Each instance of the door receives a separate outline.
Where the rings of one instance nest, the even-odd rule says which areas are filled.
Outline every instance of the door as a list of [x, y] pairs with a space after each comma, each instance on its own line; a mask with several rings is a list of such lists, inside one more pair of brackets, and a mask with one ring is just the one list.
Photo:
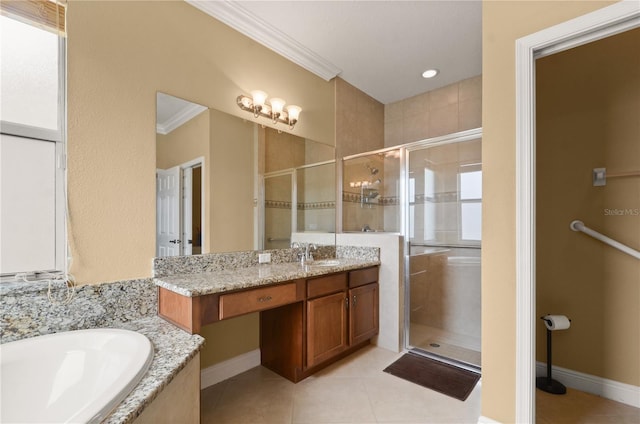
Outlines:
[[307, 367], [311, 367], [324, 361], [336, 355], [346, 349], [347, 345], [347, 317], [348, 299], [345, 292], [341, 292], [334, 294], [307, 301]]
[[405, 279], [407, 297], [406, 326], [408, 330], [405, 340], [407, 348], [479, 368], [481, 364], [481, 268], [482, 140], [476, 135], [469, 134], [443, 143], [411, 146], [407, 152], [407, 238], [409, 243]]
[[183, 169], [182, 182], [182, 190], [183, 194], [182, 199], [183, 206], [182, 207], [183, 214], [182, 215], [182, 229], [183, 235], [181, 240], [183, 240], [182, 247], [183, 251], [182, 252], [183, 255], [193, 255], [193, 168], [190, 167]]
[[157, 247], [156, 252], [156, 257], [171, 256], [177, 256], [181, 254], [180, 225], [180, 206], [181, 192], [180, 167], [178, 166], [165, 170], [157, 170], [157, 214], [156, 223], [157, 227], [156, 242]]
[[349, 319], [349, 344], [354, 345], [369, 339], [378, 333], [379, 324], [378, 317], [378, 284], [369, 284], [355, 288], [349, 290], [349, 297], [351, 304]]

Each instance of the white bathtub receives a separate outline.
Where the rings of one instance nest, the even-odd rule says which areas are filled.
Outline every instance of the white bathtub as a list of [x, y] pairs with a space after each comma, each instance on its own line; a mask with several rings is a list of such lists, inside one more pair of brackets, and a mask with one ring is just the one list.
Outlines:
[[91, 329], [59, 333], [27, 339], [0, 345], [1, 378], [0, 391], [0, 423], [96, 423], [102, 421], [131, 391], [146, 372], [153, 358], [153, 345], [144, 335], [132, 331], [116, 329]]

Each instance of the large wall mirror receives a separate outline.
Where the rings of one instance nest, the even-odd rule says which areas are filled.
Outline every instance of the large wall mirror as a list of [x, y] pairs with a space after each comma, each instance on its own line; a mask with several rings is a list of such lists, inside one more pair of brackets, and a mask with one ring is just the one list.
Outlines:
[[279, 130], [267, 127], [182, 99], [163, 93], [157, 93], [156, 158], [156, 195], [157, 207], [156, 256], [170, 256], [257, 249], [273, 249], [289, 247], [292, 241], [311, 241], [323, 244], [334, 244], [336, 216], [335, 147], [289, 134], [284, 127]]

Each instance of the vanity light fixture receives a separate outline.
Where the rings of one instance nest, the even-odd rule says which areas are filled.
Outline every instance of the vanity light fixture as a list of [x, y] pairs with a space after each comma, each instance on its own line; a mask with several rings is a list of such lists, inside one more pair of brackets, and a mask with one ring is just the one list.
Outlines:
[[290, 129], [293, 129], [299, 118], [299, 115], [302, 109], [298, 106], [294, 105], [290, 105], [285, 108], [286, 102], [280, 98], [270, 98], [267, 104], [268, 94], [259, 90], [255, 90], [251, 92], [251, 97], [243, 95], [237, 96], [237, 105], [243, 110], [253, 113], [254, 117], [257, 118], [260, 116], [270, 118], [274, 124], [280, 122], [288, 125]]

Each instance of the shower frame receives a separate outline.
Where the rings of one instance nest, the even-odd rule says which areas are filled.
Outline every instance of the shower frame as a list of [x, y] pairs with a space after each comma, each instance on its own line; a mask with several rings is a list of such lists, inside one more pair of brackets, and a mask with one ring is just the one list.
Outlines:
[[479, 139], [482, 138], [482, 128], [477, 128], [410, 143], [401, 146], [401, 163], [400, 168], [401, 172], [400, 179], [402, 181], [400, 194], [402, 231], [404, 247], [403, 280], [404, 293], [403, 300], [404, 324], [403, 333], [403, 343], [404, 349], [417, 352], [418, 353], [441, 361], [446, 362], [465, 368], [478, 371], [480, 367], [475, 367], [460, 361], [415, 348], [409, 344], [410, 337], [410, 316], [411, 312], [410, 303], [410, 272], [409, 268], [411, 243], [409, 238], [410, 232], [410, 222], [408, 202], [409, 197], [408, 186], [409, 158], [411, 152], [433, 147], [441, 146]]
[[[413, 348], [409, 343], [410, 319], [410, 289], [409, 278], [410, 242], [409, 238], [410, 230], [410, 222], [408, 202], [409, 196], [408, 177], [409, 167], [409, 153], [415, 151], [430, 147], [434, 147], [474, 140], [482, 137], [482, 128], [476, 128], [390, 147], [347, 156], [343, 157], [337, 171], [338, 192], [341, 199], [344, 188], [343, 178], [345, 161], [393, 151], [399, 151], [399, 176], [398, 180], [399, 210], [399, 232], [403, 237], [403, 286], [401, 298], [401, 310], [403, 311], [402, 344], [404, 350], [413, 350], [422, 355], [433, 357], [441, 361], [452, 363], [458, 366], [478, 371], [479, 367], [474, 367], [465, 363]], [[337, 201], [336, 206], [337, 223], [336, 227], [339, 232], [343, 232], [343, 201]]]

